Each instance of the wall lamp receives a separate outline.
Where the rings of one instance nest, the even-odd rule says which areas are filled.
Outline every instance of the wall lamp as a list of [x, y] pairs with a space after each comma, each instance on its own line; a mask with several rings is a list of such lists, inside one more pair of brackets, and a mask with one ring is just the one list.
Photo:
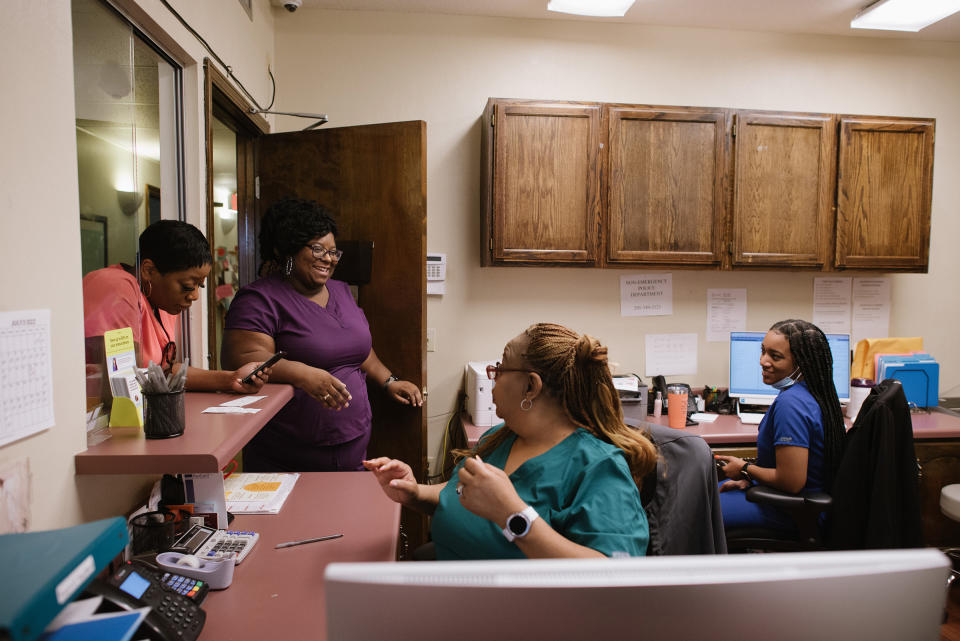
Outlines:
[[143, 194], [136, 191], [132, 191], [116, 190], [118, 203], [122, 212], [129, 216], [134, 214], [139, 208], [143, 201]]

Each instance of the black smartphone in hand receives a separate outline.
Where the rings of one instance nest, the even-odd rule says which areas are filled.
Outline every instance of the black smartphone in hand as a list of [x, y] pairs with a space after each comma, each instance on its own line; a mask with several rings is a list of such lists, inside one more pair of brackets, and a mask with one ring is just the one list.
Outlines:
[[251, 383], [254, 377], [265, 369], [273, 365], [287, 355], [285, 351], [278, 351], [249, 374], [242, 379], [241, 378], [241, 383], [245, 385]]

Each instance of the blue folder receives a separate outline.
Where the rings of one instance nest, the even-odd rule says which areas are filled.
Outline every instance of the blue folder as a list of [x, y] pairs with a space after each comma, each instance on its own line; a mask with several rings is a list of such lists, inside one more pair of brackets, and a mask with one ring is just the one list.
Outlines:
[[0, 584], [0, 638], [8, 637], [13, 641], [32, 641], [40, 636], [45, 628], [68, 602], [72, 601], [104, 567], [124, 549], [129, 538], [125, 518], [115, 517], [62, 529], [0, 535], [0, 566], [3, 570], [4, 579]]

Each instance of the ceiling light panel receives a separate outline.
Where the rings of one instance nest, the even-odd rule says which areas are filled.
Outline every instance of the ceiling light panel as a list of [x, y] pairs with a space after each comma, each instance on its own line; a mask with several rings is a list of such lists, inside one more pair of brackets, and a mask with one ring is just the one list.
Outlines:
[[860, 12], [851, 22], [851, 28], [904, 31], [916, 32], [960, 10], [960, 0], [879, 0]]
[[578, 15], [600, 17], [623, 17], [633, 4], [635, 0], [549, 0], [547, 8], [551, 11]]

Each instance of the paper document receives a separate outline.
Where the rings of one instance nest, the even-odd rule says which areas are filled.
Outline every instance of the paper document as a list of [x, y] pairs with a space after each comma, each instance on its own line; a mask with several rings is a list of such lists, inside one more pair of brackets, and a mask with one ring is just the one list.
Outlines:
[[701, 413], [697, 412], [690, 415], [690, 419], [696, 422], [701, 423], [711, 423], [717, 420], [719, 415], [714, 413]]
[[53, 387], [51, 356], [51, 318], [49, 309], [0, 312], [0, 359], [13, 375], [8, 375], [0, 389], [0, 446], [50, 428], [54, 424]]
[[227, 510], [233, 513], [258, 514], [277, 514], [292, 490], [299, 477], [299, 473], [243, 473], [231, 475], [224, 480], [224, 489], [226, 500]]
[[815, 277], [814, 282], [814, 294], [813, 323], [819, 327], [824, 333], [833, 333], [846, 334], [850, 333], [851, 301], [851, 277]]
[[685, 333], [681, 334], [645, 334], [645, 376], [650, 377], [658, 375], [688, 375], [697, 373], [697, 357], [698, 335], [694, 333]]
[[643, 316], [672, 315], [672, 273], [656, 273], [654, 274], [638, 274], [624, 275], [620, 277], [621, 309], [621, 316]]
[[889, 336], [889, 323], [891, 300], [891, 280], [887, 277], [854, 278], [853, 287], [853, 311], [851, 345], [855, 345], [860, 340], [864, 338], [881, 338]]
[[720, 342], [729, 341], [731, 331], [746, 331], [747, 299], [747, 291], [744, 287], [734, 289], [707, 289], [707, 340], [713, 342]]
[[202, 413], [227, 414], [255, 414], [261, 411], [261, 408], [251, 408], [231, 406], [224, 406], [214, 406], [204, 409]]
[[222, 407], [242, 407], [268, 397], [264, 395], [250, 395], [248, 396], [244, 396], [218, 404]]

